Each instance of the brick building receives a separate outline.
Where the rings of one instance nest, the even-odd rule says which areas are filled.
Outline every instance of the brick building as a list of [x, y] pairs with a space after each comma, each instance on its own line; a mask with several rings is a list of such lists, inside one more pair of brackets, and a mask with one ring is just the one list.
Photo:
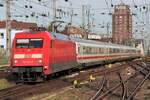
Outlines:
[[128, 44], [128, 41], [129, 43], [132, 37], [132, 17], [130, 9], [128, 5], [120, 4], [121, 5], [116, 5], [114, 11], [113, 15], [112, 16], [112, 35], [113, 41], [114, 43], [123, 44]]
[[73, 26], [68, 26], [64, 28], [66, 29], [62, 32], [60, 33], [67, 35], [71, 37], [82, 38], [83, 38], [87, 35], [86, 31], [81, 28]]

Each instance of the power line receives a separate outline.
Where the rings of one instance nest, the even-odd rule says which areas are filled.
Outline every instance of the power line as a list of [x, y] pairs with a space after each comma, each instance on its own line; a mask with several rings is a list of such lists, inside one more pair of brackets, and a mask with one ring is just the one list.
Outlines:
[[[39, 25], [43, 25], [45, 24], [45, 25], [49, 23], [46, 23], [51, 20], [49, 18], [50, 14], [49, 16], [43, 16], [42, 13], [36, 12], [30, 9], [26, 9], [20, 5], [16, 3], [13, 3], [14, 6], [10, 9], [12, 9], [20, 13], [21, 14], [23, 14], [23, 16], [20, 16], [23, 18], [24, 16], [24, 20], [27, 21], [27, 19], [29, 23], [30, 22], [32, 21], [29, 21], [28, 18], [35, 18], [35, 22], [40, 23], [42, 23], [42, 24]], [[44, 21], [46, 19], [43, 18], [46, 18], [47, 21]], [[18, 16], [16, 17], [21, 17], [19, 16]], [[34, 17], [33, 15], [34, 13]], [[13, 17], [15, 17], [14, 15]], [[44, 22], [45, 22], [44, 24], [43, 23]], [[24, 13], [25, 12], [27, 13]]]
[[107, 1], [108, 0], [105, 0], [106, 5], [110, 13], [111, 12], [111, 8], [110, 10], [109, 5]]
[[[43, 13], [36, 12], [30, 9], [26, 9], [18, 4], [14, 3], [15, 6], [13, 7], [18, 7], [20, 11], [21, 10], [24, 12], [24, 11], [30, 13], [34, 13], [38, 15], [39, 16], [47, 17], [48, 19], [48, 16], [44, 16], [42, 15]], [[20, 8], [21, 8], [22, 9], [20, 9]]]

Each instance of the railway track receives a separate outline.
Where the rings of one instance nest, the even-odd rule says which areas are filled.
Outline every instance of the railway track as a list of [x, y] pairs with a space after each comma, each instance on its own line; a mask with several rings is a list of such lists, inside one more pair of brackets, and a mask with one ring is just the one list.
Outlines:
[[[9, 98], [17, 99], [17, 97], [25, 97], [32, 96], [36, 94], [38, 95], [38, 94], [52, 91], [56, 91], [62, 88], [67, 87], [72, 85], [73, 80], [77, 79], [80, 80], [85, 80], [90, 76], [88, 75], [92, 74], [95, 76], [103, 76], [102, 81], [100, 81], [100, 83], [99, 88], [94, 88], [89, 86], [89, 88], [93, 89], [93, 90], [97, 91], [91, 98], [91, 100], [99, 100], [104, 98], [108, 96], [109, 95], [118, 95], [116, 94], [112, 92], [116, 90], [121, 87], [122, 87], [122, 95], [119, 95], [122, 99], [120, 100], [125, 100], [129, 98], [130, 97], [130, 98], [134, 98], [135, 95], [142, 85], [146, 80], [149, 76], [147, 76], [146, 75], [148, 75], [148, 71], [145, 71], [143, 72], [144, 69], [143, 68], [142, 66], [139, 66], [136, 64], [139, 60], [138, 61], [134, 61], [131, 63], [126, 63], [118, 64], [111, 68], [106, 67], [106, 66], [102, 68], [102, 67], [97, 68], [93, 69], [86, 70], [85, 72], [81, 72], [80, 74], [70, 78], [71, 77], [61, 77], [57, 79], [51, 80], [48, 82], [35, 85], [19, 85], [15, 87], [10, 88], [5, 90], [1, 90], [0, 93], [0, 99], [11, 99]], [[127, 96], [127, 87], [126, 83], [130, 80], [134, 78], [139, 75], [140, 72], [146, 73], [142, 75], [145, 75], [145, 78], [139, 82], [137, 86], [138, 88], [134, 90], [133, 94], [131, 93], [130, 92], [131, 97], [128, 94]], [[117, 85], [110, 88], [106, 87], [105, 83], [106, 84], [107, 79], [106, 77], [111, 73], [117, 73], [118, 76], [120, 81]], [[135, 74], [131, 76], [127, 79], [124, 80], [124, 79], [119, 72], [121, 71], [119, 70], [124, 70], [128, 66], [129, 68], [129, 65], [133, 65], [133, 63], [135, 64], [134, 67], [136, 67], [135, 71], [136, 70], [137, 70]], [[147, 67], [145, 67], [145, 70], [147, 70]], [[137, 66], [139, 67], [137, 69]], [[133, 91], [129, 91], [131, 92]]]
[[110, 69], [108, 66], [110, 65], [105, 66], [101, 67], [103, 66], [99, 67], [98, 67], [94, 69], [90, 69], [83, 72], [79, 72], [75, 77], [68, 77], [70, 78], [66, 77], [68, 78], [64, 77], [62, 79], [67, 81], [65, 82], [74, 82], [72, 81], [77, 80], [81, 81], [86, 80], [90, 77], [88, 76], [92, 74], [94, 76], [99, 76], [103, 75], [107, 73], [108, 74], [119, 71], [125, 68], [127, 68], [125, 67], [129, 64], [123, 63], [124, 64], [118, 63], [117, 65], [113, 65]]
[[106, 76], [104, 76], [102, 82], [101, 83], [101, 87], [100, 88], [96, 93], [91, 99], [91, 100], [95, 100], [96, 99], [100, 96], [105, 85], [106, 80]]
[[31, 97], [35, 95], [38, 95], [42, 93], [55, 92], [63, 88], [72, 85], [70, 84], [69, 84], [59, 79], [53, 79], [55, 80], [50, 80], [49, 82], [34, 84], [20, 84], [13, 87], [1, 90], [0, 91], [0, 100], [22, 100], [22, 99], [27, 97]]
[[[143, 63], [143, 61], [141, 64], [135, 63], [136, 64], [129, 63], [127, 64], [137, 71], [139, 71], [142, 75], [146, 76], [149, 71], [150, 71], [150, 67], [149, 67], [144, 63], [144, 65], [142, 65]], [[150, 77], [147, 78], [150, 79]]]
[[[137, 61], [135, 61], [131, 63], [126, 63], [130, 66], [133, 67], [136, 71], [136, 73], [125, 80], [123, 80], [123, 78], [120, 73], [117, 73], [120, 80], [120, 81], [121, 82], [116, 85], [104, 91], [105, 85], [105, 80], [106, 82], [105, 77], [106, 77], [105, 75], [102, 81], [101, 87], [99, 89], [95, 94], [90, 100], [101, 100], [107, 97], [108, 96], [113, 95], [118, 96], [121, 98], [118, 100], [133, 100], [135, 96], [142, 86], [146, 80], [148, 80], [150, 76], [150, 72], [149, 68], [141, 63], [142, 64], [137, 63]], [[127, 93], [127, 90], [129, 90], [128, 88], [129, 88], [127, 84], [130, 80], [132, 80], [136, 77], [140, 75], [142, 75], [140, 74], [144, 75], [144, 78], [142, 79], [136, 84], [134, 89], [130, 89], [130, 90], [130, 94], [129, 91]], [[122, 88], [122, 92], [121, 96], [120, 94], [118, 95], [114, 93], [116, 90], [120, 88], [121, 86]]]
[[[49, 85], [46, 84], [51, 84], [49, 88], [48, 86], [49, 90], [51, 86], [54, 86], [54, 88], [57, 86], [53, 85], [56, 83], [54, 82], [53, 81], [53, 80], [50, 80], [50, 82], [38, 84], [39, 85], [27, 85], [23, 84], [17, 85], [13, 87], [2, 90], [0, 90], [0, 99], [4, 99], [15, 98], [15, 99], [19, 96], [23, 96], [25, 97], [29, 95], [27, 94], [35, 94], [37, 93], [38, 95], [37, 91], [39, 91], [42, 87], [44, 88]], [[54, 80], [56, 81], [60, 80], [59, 81], [58, 83], [57, 81], [57, 84], [61, 84], [63, 82], [64, 82], [63, 84], [68, 84], [69, 86], [72, 85], [72, 80], [75, 80], [76, 78], [76, 77], [72, 78], [65, 78], [65, 79], [60, 77], [60, 78]], [[92, 68], [90, 71], [89, 69], [86, 73], [82, 74], [79, 75], [78, 78], [80, 78], [80, 80], [82, 79], [86, 79], [88, 78], [83, 76], [88, 75], [89, 75], [89, 73], [93, 72]], [[95, 70], [94, 72], [95, 74], [99, 72], [101, 70]], [[105, 71], [103, 70], [107, 71], [107, 69], [102, 70]], [[60, 86], [63, 87], [63, 86], [64, 85]], [[99, 69], [101, 68], [96, 68]], [[102, 72], [101, 74], [103, 74]], [[118, 67], [119, 69], [119, 66]]]
[[8, 78], [7, 77], [9, 74], [11, 70], [9, 70], [11, 69], [7, 67], [10, 65], [0, 65], [0, 79], [4, 78]]
[[[124, 83], [123, 82], [123, 81], [122, 81], [115, 86], [109, 89], [103, 93], [101, 94], [97, 92], [96, 94], [97, 94], [96, 98], [91, 97], [93, 98], [90, 100], [101, 100], [105, 98], [103, 97], [107, 97], [106, 96], [111, 94], [109, 93], [111, 93], [121, 86], [123, 84], [123, 87], [124, 85], [124, 84], [132, 78], [135, 77], [136, 73], [134, 76], [132, 76], [125, 80]], [[104, 88], [104, 87], [103, 86], [103, 88]]]
[[21, 84], [14, 86], [6, 89], [0, 90], [0, 99], [5, 99], [3, 100], [8, 99], [12, 96], [15, 96], [13, 95], [20, 93], [18, 92], [22, 92], [22, 90], [26, 88], [25, 85]]

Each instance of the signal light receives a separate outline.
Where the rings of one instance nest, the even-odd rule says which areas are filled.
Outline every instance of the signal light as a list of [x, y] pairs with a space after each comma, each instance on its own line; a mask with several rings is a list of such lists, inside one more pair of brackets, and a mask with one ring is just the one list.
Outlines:
[[42, 60], [39, 60], [39, 63], [42, 63]]
[[18, 63], [18, 60], [14, 60], [14, 63]]

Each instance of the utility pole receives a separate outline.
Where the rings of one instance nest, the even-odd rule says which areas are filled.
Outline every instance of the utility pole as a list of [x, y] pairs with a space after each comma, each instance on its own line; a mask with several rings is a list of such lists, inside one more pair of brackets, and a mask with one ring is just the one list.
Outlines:
[[71, 14], [70, 17], [71, 15], [70, 23], [72, 26], [73, 18], [73, 10], [71, 10]]
[[87, 39], [87, 34], [85, 34], [85, 5], [82, 5], [82, 35], [84, 35], [83, 38]]
[[109, 38], [109, 29], [110, 25], [108, 21], [107, 23], [107, 27], [106, 25], [107, 31], [107, 38]]
[[82, 5], [82, 29], [85, 29], [85, 5]]
[[53, 19], [54, 23], [52, 25], [52, 31], [56, 32], [55, 26], [57, 25], [55, 25], [56, 19], [56, 8], [57, 10], [56, 5], [56, 0], [52, 0], [53, 4], [52, 2], [53, 6]]
[[11, 47], [11, 19], [10, 6], [10, 1], [12, 0], [5, 0], [6, 14], [6, 54], [8, 58], [10, 57]]
[[71, 11], [70, 18], [70, 24], [72, 25], [73, 18], [74, 12], [73, 13], [72, 3], [70, 2]]
[[88, 31], [89, 33], [90, 31], [90, 6], [89, 4], [87, 11], [87, 19], [88, 25], [87, 23]]

